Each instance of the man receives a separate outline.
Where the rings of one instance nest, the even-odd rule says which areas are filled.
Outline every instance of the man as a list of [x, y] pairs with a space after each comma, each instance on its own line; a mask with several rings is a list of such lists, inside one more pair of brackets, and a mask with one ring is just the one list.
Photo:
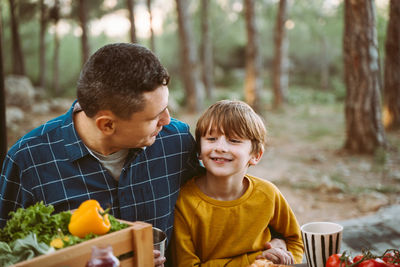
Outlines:
[[[131, 221], [145, 221], [166, 232], [170, 241], [173, 223], [173, 210], [181, 183], [195, 174], [198, 164], [195, 152], [194, 140], [187, 125], [170, 117], [168, 109], [168, 87], [169, 75], [156, 56], [149, 50], [137, 44], [118, 43], [104, 46], [91, 56], [83, 68], [78, 81], [77, 92], [77, 99], [67, 113], [44, 124], [22, 137], [9, 151], [5, 159], [0, 179], [0, 228], [6, 224], [9, 212], [21, 207], [27, 207], [39, 201], [53, 205], [56, 212], [77, 208], [82, 201], [89, 199], [97, 199], [104, 208], [111, 207], [110, 213], [118, 218]], [[155, 252], [155, 264], [160, 266], [166, 261]]]

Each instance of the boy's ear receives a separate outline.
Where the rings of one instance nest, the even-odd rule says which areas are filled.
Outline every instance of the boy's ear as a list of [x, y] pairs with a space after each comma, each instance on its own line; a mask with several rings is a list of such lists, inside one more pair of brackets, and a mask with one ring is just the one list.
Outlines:
[[261, 159], [264, 151], [262, 150], [261, 150], [257, 153], [253, 153], [249, 161], [249, 165], [256, 165]]
[[114, 133], [115, 131], [115, 122], [112, 116], [104, 115], [102, 115], [96, 118], [96, 125], [99, 130], [104, 134], [106, 135], [110, 135]]

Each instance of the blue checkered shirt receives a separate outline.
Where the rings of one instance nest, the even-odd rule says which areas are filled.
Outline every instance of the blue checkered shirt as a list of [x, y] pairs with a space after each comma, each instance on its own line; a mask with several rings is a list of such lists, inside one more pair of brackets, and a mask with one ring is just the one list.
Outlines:
[[110, 213], [119, 218], [131, 221], [145, 221], [167, 232], [170, 238], [173, 224], [173, 211], [181, 184], [195, 174], [198, 164], [195, 152], [195, 143], [187, 124], [171, 118], [171, 123], [163, 128], [156, 138], [155, 143], [144, 150], [140, 149], [131, 149], [118, 181], [117, 182], [96, 158], [91, 155], [74, 128], [73, 117], [73, 110], [75, 102], [67, 113], [50, 121], [26, 134], [10, 149], [5, 159], [0, 179], [0, 227], [4, 227], [9, 213], [20, 207], [27, 207], [39, 201], [53, 205], [56, 212], [75, 209], [86, 199], [97, 199], [103, 208], [111, 207]]

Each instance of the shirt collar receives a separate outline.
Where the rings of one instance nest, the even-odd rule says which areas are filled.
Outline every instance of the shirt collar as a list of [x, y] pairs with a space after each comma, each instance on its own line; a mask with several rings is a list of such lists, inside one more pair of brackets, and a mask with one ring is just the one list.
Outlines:
[[80, 110], [79, 107], [76, 111], [74, 107], [78, 104], [77, 100], [75, 100], [71, 107], [65, 115], [65, 119], [62, 128], [62, 132], [64, 140], [64, 144], [66, 152], [69, 157], [70, 161], [74, 161], [87, 155], [89, 152], [83, 143], [82, 139], [79, 136], [75, 128], [73, 119], [74, 113]]

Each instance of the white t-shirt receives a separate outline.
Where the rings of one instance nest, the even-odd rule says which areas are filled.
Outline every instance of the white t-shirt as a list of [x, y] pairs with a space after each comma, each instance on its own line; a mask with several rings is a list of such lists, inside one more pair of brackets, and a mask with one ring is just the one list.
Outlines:
[[99, 160], [104, 167], [106, 169], [110, 172], [114, 179], [118, 181], [123, 167], [127, 156], [129, 152], [129, 149], [123, 149], [116, 152], [107, 156], [101, 154], [95, 151], [93, 151], [88, 148], [89, 151], [93, 156]]

